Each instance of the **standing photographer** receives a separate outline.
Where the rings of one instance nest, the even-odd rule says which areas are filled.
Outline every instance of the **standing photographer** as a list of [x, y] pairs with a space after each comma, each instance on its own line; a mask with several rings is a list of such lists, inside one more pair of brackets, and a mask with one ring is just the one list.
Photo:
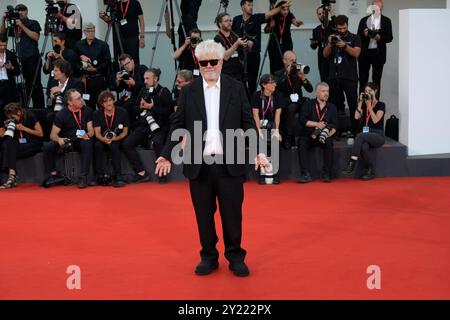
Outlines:
[[[57, 3], [60, 8], [60, 10], [52, 15], [58, 19], [57, 28], [58, 32], [65, 34], [66, 44], [67, 48], [75, 49], [76, 44], [82, 37], [82, 18], [80, 10], [77, 5], [70, 3], [66, 0], [58, 0]], [[53, 0], [47, 0], [47, 2], [53, 3]]]
[[[16, 25], [13, 31], [13, 33], [8, 36], [15, 36], [17, 40], [17, 49], [18, 55], [22, 68], [22, 72], [25, 84], [28, 97], [33, 89], [32, 98], [34, 108], [43, 108], [45, 105], [43, 89], [41, 79], [42, 60], [40, 56], [38, 45], [41, 29], [39, 22], [28, 18], [28, 10], [26, 6], [22, 4], [18, 4], [15, 8], [15, 11], [19, 13], [20, 19], [16, 21]], [[5, 23], [6, 19], [6, 15], [4, 15], [2, 21], [2, 33], [6, 32], [6, 27]], [[33, 88], [33, 81], [36, 74], [36, 80]]]
[[314, 147], [321, 147], [323, 150], [323, 169], [321, 177], [323, 182], [331, 182], [333, 154], [333, 136], [336, 132], [337, 124], [337, 111], [335, 106], [328, 102], [329, 94], [329, 87], [327, 83], [322, 82], [316, 85], [316, 99], [308, 101], [302, 108], [300, 118], [300, 123], [302, 130], [300, 140], [299, 155], [301, 176], [299, 182], [306, 183], [313, 181], [310, 173], [308, 160], [310, 149]]
[[330, 60], [329, 80], [330, 90], [330, 101], [335, 104], [339, 112], [345, 114], [345, 105], [343, 100], [344, 92], [350, 112], [350, 118], [352, 125], [352, 135], [356, 134], [357, 128], [357, 122], [353, 116], [357, 106], [358, 88], [358, 73], [357, 60], [361, 51], [361, 41], [358, 35], [353, 34], [348, 31], [348, 16], [340, 15], [335, 18], [337, 34], [329, 36], [328, 43], [323, 52], [325, 58]]
[[43, 136], [43, 131], [39, 122], [31, 111], [24, 109], [19, 103], [10, 103], [5, 108], [6, 119], [4, 128], [0, 128], [0, 138], [5, 138], [1, 148], [1, 169], [8, 171], [8, 177], [6, 181], [0, 185], [0, 189], [7, 189], [16, 187], [17, 175], [17, 160], [27, 158], [33, 156], [41, 151], [41, 139]]
[[195, 49], [202, 40], [201, 30], [195, 28], [189, 31], [189, 36], [185, 40], [184, 44], [177, 49], [172, 55], [173, 59], [179, 61], [179, 68], [180, 70], [184, 69], [192, 71], [195, 79], [200, 76], [199, 66], [197, 58], [195, 56]]
[[7, 39], [6, 34], [0, 34], [0, 113], [3, 114], [4, 107], [11, 102], [15, 102], [19, 101], [19, 93], [16, 86], [16, 82], [15, 77], [19, 76], [21, 71], [20, 67], [18, 63], [16, 55], [12, 52], [6, 49], [7, 47]]
[[387, 48], [386, 44], [392, 42], [393, 38], [391, 20], [387, 17], [381, 14], [383, 7], [383, 0], [375, 0], [371, 2], [375, 6], [375, 12], [369, 16], [361, 19], [358, 29], [358, 34], [362, 41], [362, 50], [359, 59], [359, 69], [360, 91], [362, 91], [369, 78], [369, 71], [372, 66], [372, 79], [381, 89], [381, 81], [383, 69], [386, 62]]
[[128, 134], [129, 122], [128, 114], [126, 110], [120, 107], [116, 107], [114, 103], [115, 99], [114, 95], [109, 91], [104, 91], [100, 93], [98, 102], [103, 108], [96, 111], [93, 116], [94, 130], [96, 139], [95, 146], [95, 159], [96, 165], [97, 183], [102, 185], [110, 179], [105, 178], [105, 151], [107, 150], [111, 153], [112, 163], [115, 175], [114, 180], [114, 187], [124, 187], [124, 182], [122, 178], [120, 147], [121, 143]]
[[[132, 120], [133, 131], [123, 142], [123, 150], [131, 165], [136, 174], [134, 182], [142, 182], [150, 180], [150, 176], [145, 170], [136, 148], [150, 137], [157, 159], [162, 151], [169, 128], [169, 117], [173, 110], [172, 106], [173, 104], [170, 91], [166, 88], [159, 85], [161, 70], [156, 68], [152, 68], [145, 72], [144, 78], [145, 88], [142, 89], [137, 99], [137, 105], [135, 106], [134, 117]], [[166, 183], [166, 178], [160, 176], [159, 183]]]
[[384, 130], [384, 118], [386, 107], [384, 103], [379, 101], [379, 88], [377, 84], [373, 83], [369, 83], [365, 86], [363, 94], [361, 92], [357, 110], [354, 115], [355, 119], [361, 123], [363, 127], [362, 131], [356, 137], [352, 150], [352, 155], [343, 174], [348, 175], [353, 174], [357, 161], [361, 158], [364, 168], [362, 180], [370, 180], [375, 178], [374, 167], [374, 163], [372, 163], [369, 155], [370, 149], [378, 148], [384, 145], [385, 141]]
[[44, 188], [56, 185], [65, 180], [58, 173], [56, 169], [56, 158], [57, 154], [63, 152], [76, 151], [80, 152], [81, 164], [81, 171], [78, 184], [79, 188], [87, 188], [87, 180], [92, 160], [93, 146], [92, 139], [94, 135], [94, 131], [92, 123], [92, 113], [88, 107], [84, 107], [82, 96], [76, 89], [69, 89], [66, 93], [67, 108], [64, 108], [56, 114], [50, 137], [50, 142], [44, 143], [43, 151], [44, 155], [44, 162], [46, 170], [50, 175], [43, 183]]
[[283, 58], [284, 69], [276, 73], [279, 77], [278, 83], [278, 90], [283, 96], [287, 104], [283, 113], [282, 120], [282, 125], [284, 136], [283, 143], [283, 147], [288, 150], [291, 148], [292, 144], [295, 144], [295, 136], [299, 129], [298, 126], [298, 122], [296, 119], [296, 114], [300, 111], [304, 98], [302, 90], [302, 86], [308, 92], [313, 92], [313, 86], [306, 77], [305, 73], [309, 73], [309, 67], [297, 63], [297, 57], [294, 51], [285, 51]]

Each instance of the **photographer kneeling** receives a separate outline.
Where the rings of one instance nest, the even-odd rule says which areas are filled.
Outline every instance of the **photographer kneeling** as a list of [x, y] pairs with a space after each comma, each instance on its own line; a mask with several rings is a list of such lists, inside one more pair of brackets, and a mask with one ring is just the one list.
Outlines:
[[5, 138], [1, 147], [2, 163], [2, 170], [8, 170], [8, 178], [0, 187], [0, 189], [7, 189], [15, 187], [17, 178], [16, 168], [17, 160], [27, 158], [33, 156], [41, 151], [41, 142], [40, 140], [43, 136], [43, 131], [39, 122], [31, 111], [23, 109], [19, 103], [10, 103], [5, 108], [6, 121], [5, 122], [5, 128], [0, 128], [0, 138]]
[[313, 181], [309, 171], [308, 160], [308, 151], [313, 147], [321, 147], [324, 149], [323, 156], [323, 169], [321, 177], [322, 181], [327, 182], [331, 182], [332, 165], [333, 157], [333, 140], [332, 136], [336, 133], [337, 121], [337, 110], [335, 106], [328, 102], [329, 94], [329, 88], [328, 84], [322, 82], [316, 85], [316, 99], [308, 101], [302, 108], [300, 118], [300, 124], [302, 127], [302, 131], [300, 139], [299, 155], [301, 175], [299, 183], [307, 183]]
[[363, 126], [362, 132], [357, 135], [354, 144], [353, 143], [352, 155], [343, 174], [348, 175], [353, 174], [356, 166], [356, 163], [361, 156], [364, 166], [364, 170], [361, 179], [364, 180], [370, 180], [375, 178], [374, 170], [373, 168], [374, 164], [370, 162], [369, 151], [373, 148], [378, 148], [384, 145], [385, 141], [384, 130], [385, 103], [379, 101], [379, 88], [377, 84], [373, 83], [368, 83], [365, 88], [363, 93], [361, 93], [357, 109], [354, 116]]
[[[137, 104], [134, 108], [134, 112], [132, 128], [132, 132], [124, 141], [122, 146], [125, 154], [136, 174], [134, 182], [145, 182], [150, 180], [150, 176], [145, 170], [136, 148], [149, 138], [153, 144], [154, 150], [157, 158], [161, 155], [169, 128], [169, 117], [173, 110], [173, 105], [171, 93], [168, 89], [159, 85], [161, 70], [156, 68], [152, 68], [145, 72], [144, 77], [145, 88], [142, 89], [137, 99]], [[166, 177], [159, 177], [159, 183], [166, 183]]]
[[50, 137], [51, 141], [44, 144], [43, 148], [46, 171], [50, 173], [50, 177], [45, 180], [43, 184], [44, 188], [62, 184], [67, 184], [67, 179], [59, 174], [56, 169], [56, 157], [58, 153], [74, 151], [79, 151], [81, 159], [81, 172], [79, 180], [79, 188], [87, 188], [87, 180], [92, 160], [93, 145], [91, 140], [94, 135], [92, 120], [92, 112], [88, 107], [84, 107], [82, 96], [77, 89], [69, 89], [65, 95], [67, 103], [67, 108], [64, 108], [56, 114]]
[[125, 185], [122, 178], [120, 146], [124, 138], [128, 135], [129, 119], [127, 111], [120, 107], [115, 107], [115, 96], [109, 91], [104, 91], [99, 94], [98, 104], [103, 107], [94, 113], [94, 130], [96, 139], [95, 146], [95, 155], [97, 182], [100, 185], [107, 185], [111, 182], [111, 177], [105, 175], [105, 166], [104, 162], [106, 149], [111, 152], [112, 163], [115, 175], [114, 182], [114, 187], [122, 187]]

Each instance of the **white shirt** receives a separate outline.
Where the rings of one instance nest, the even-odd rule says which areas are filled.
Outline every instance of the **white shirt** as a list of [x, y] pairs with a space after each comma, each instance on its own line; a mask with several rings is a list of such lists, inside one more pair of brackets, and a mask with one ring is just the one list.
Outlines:
[[[372, 30], [380, 30], [381, 28], [381, 16], [377, 16], [373, 15], [369, 17], [367, 21], [367, 27]], [[377, 42], [376, 40], [372, 39], [370, 39], [369, 47], [367, 48], [371, 49], [375, 49], [378, 47]]]
[[203, 78], [203, 84], [205, 103], [207, 119], [207, 127], [205, 143], [205, 148], [202, 155], [209, 156], [214, 154], [219, 155], [223, 154], [223, 149], [219, 124], [220, 98], [220, 93], [221, 83], [219, 78], [216, 84], [210, 87], [207, 82]]
[[68, 77], [64, 83], [60, 83], [62, 82], [58, 81], [58, 86], [60, 89], [62, 94], [64, 92], [66, 87], [68, 83], [69, 78]]
[[8, 80], [7, 70], [5, 66], [4, 66], [6, 63], [6, 49], [4, 53], [4, 54], [0, 56], [0, 80]]

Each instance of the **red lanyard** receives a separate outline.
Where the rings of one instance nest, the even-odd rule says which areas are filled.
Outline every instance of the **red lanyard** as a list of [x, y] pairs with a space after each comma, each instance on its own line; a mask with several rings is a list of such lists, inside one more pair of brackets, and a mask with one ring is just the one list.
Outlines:
[[196, 67], [198, 68], [199, 66], [198, 59], [196, 58], [194, 49], [191, 47], [191, 53]]
[[87, 79], [88, 78], [84, 77], [82, 78], [85, 90], [86, 93], [87, 91]]
[[104, 112], [105, 119], [108, 129], [110, 129], [110, 131], [113, 125], [115, 114], [115, 109], [114, 109], [111, 117], [111, 121], [109, 124], [106, 112], [106, 109]]
[[289, 75], [287, 75], [287, 79], [290, 87], [293, 93], [295, 93], [295, 91], [292, 83], [290, 79]]
[[371, 115], [368, 109], [366, 107], [366, 127], [368, 126]]
[[286, 20], [288, 19], [285, 18], [283, 19], [282, 19], [283, 21], [283, 23], [282, 26], [280, 22], [280, 37], [282, 37], [284, 33], [286, 24]]
[[121, 4], [121, 10], [123, 15], [123, 19], [127, 18], [126, 17], [126, 15], [128, 11], [131, 0], [128, 0], [127, 5], [124, 12], [123, 3], [124, 2], [119, 3]]
[[79, 127], [80, 131], [82, 128], [81, 124], [82, 122], [82, 110], [80, 110], [79, 113], [79, 120], [75, 114], [75, 112], [72, 112], [72, 113], [74, 117], [78, 127]]
[[266, 102], [266, 100], [263, 94], [262, 96], [262, 103], [263, 115], [263, 119], [265, 119], [265, 116], [270, 109], [271, 111], [272, 96], [270, 96], [266, 105], [266, 109], [264, 111], [264, 102]]
[[20, 139], [23, 139], [23, 132], [21, 131], [19, 131]]
[[324, 113], [323, 112], [322, 117], [320, 114], [320, 110], [317, 102], [316, 105], [316, 112], [320, 123], [321, 122], [322, 122], [325, 117], [326, 114], [328, 110], [327, 108]]
[[[227, 41], [230, 46], [230, 49], [233, 45], [231, 34], [229, 35], [231, 36], [227, 37], [221, 32], [220, 31], [221, 36]], [[229, 49], [228, 47], [227, 49]]]

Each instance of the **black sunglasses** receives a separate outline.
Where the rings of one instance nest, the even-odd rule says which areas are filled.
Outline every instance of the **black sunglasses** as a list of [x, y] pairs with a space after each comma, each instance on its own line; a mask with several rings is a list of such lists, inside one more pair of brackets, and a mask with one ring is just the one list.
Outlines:
[[208, 63], [212, 66], [216, 66], [218, 64], [219, 60], [220, 59], [212, 59], [210, 60], [203, 60], [199, 61], [200, 66], [205, 67], [209, 66], [208, 65]]

